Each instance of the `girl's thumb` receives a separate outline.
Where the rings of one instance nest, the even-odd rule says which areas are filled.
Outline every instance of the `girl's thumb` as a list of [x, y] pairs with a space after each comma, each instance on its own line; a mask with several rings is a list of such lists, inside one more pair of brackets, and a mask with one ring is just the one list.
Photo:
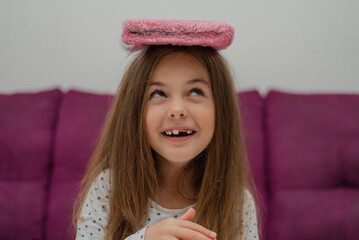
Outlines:
[[178, 218], [182, 220], [192, 221], [193, 217], [194, 219], [195, 214], [195, 210], [192, 208], [188, 209], [181, 217]]

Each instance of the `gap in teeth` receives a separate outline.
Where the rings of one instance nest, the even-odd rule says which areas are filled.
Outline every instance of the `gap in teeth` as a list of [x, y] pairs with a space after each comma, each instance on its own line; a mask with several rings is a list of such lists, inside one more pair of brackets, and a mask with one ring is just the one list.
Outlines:
[[180, 132], [184, 132], [188, 134], [189, 135], [193, 133], [193, 130], [182, 131], [176, 130], [172, 130], [174, 131], [168, 130], [170, 131], [165, 131], [165, 134], [170, 136], [173, 135], [179, 135]]

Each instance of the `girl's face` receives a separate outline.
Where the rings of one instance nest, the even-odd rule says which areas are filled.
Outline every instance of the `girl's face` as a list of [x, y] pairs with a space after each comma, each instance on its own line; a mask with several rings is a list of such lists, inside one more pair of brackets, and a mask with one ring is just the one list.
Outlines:
[[215, 118], [215, 111], [210, 79], [208, 72], [204, 66], [190, 54], [182, 53], [175, 53], [165, 57], [157, 66], [150, 80], [147, 98], [146, 126], [148, 139], [152, 148], [156, 153], [157, 159], [164, 160], [179, 166], [183, 166], [200, 153], [208, 146], [214, 134]]

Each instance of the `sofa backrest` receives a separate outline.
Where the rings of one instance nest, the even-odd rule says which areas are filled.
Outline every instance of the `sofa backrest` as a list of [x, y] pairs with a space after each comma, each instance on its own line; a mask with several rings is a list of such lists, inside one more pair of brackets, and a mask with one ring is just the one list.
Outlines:
[[269, 214], [267, 230], [267, 236], [269, 240], [300, 239], [312, 240], [323, 239], [358, 239], [359, 219], [359, 95], [309, 94], [292, 94], [270, 91], [265, 99], [266, 135], [269, 197]]
[[1, 216], [0, 221], [0, 239], [12, 240], [19, 239], [43, 239], [44, 225], [48, 200], [47, 190], [49, 186], [50, 172], [52, 156], [54, 135], [56, 125], [56, 121], [58, 106], [63, 94], [58, 90], [52, 90], [39, 93], [0, 95], [0, 212]]
[[48, 217], [46, 228], [46, 239], [55, 240], [73, 239], [73, 230], [71, 226], [72, 213], [74, 202], [78, 193], [81, 179], [85, 170], [86, 165], [96, 145], [96, 142], [101, 130], [107, 112], [113, 96], [107, 95], [94, 94], [77, 91], [69, 91], [64, 95], [62, 103], [59, 110], [59, 118], [56, 130], [54, 152], [54, 165], [50, 188], [49, 199]]
[[259, 226], [263, 234], [262, 239], [264, 239], [266, 226], [267, 210], [267, 175], [265, 159], [265, 138], [264, 127], [263, 100], [258, 91], [245, 91], [237, 94], [240, 111], [243, 137], [246, 153], [253, 178], [257, 190], [257, 194], [255, 197], [258, 205], [257, 214], [261, 221], [259, 221]]
[[[359, 95], [340, 94], [290, 94], [271, 90], [263, 99], [256, 90], [238, 93], [245, 144], [255, 183], [258, 189], [258, 198], [263, 218], [263, 239], [269, 240], [296, 239], [358, 239], [356, 231], [359, 227]], [[73, 203], [78, 193], [80, 181], [84, 172], [86, 164], [93, 151], [108, 109], [112, 99], [112, 95], [103, 95], [77, 91], [70, 91], [64, 94], [57, 90], [25, 94], [0, 95], [0, 212], [4, 217], [0, 219], [0, 239], [73, 239], [71, 224]]]

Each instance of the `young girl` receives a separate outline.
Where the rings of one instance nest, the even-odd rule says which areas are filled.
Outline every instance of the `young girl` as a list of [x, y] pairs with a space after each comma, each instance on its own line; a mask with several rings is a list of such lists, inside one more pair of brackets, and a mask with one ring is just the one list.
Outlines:
[[77, 227], [76, 239], [143, 239], [150, 240], [181, 239], [185, 240], [194, 239], [258, 239], [256, 208], [251, 193], [250, 176], [244, 154], [236, 95], [227, 63], [213, 46], [191, 46], [152, 45], [142, 50], [127, 69], [111, 107], [98, 145], [89, 163], [84, 179], [84, 186], [80, 196], [80, 203], [76, 213]]

